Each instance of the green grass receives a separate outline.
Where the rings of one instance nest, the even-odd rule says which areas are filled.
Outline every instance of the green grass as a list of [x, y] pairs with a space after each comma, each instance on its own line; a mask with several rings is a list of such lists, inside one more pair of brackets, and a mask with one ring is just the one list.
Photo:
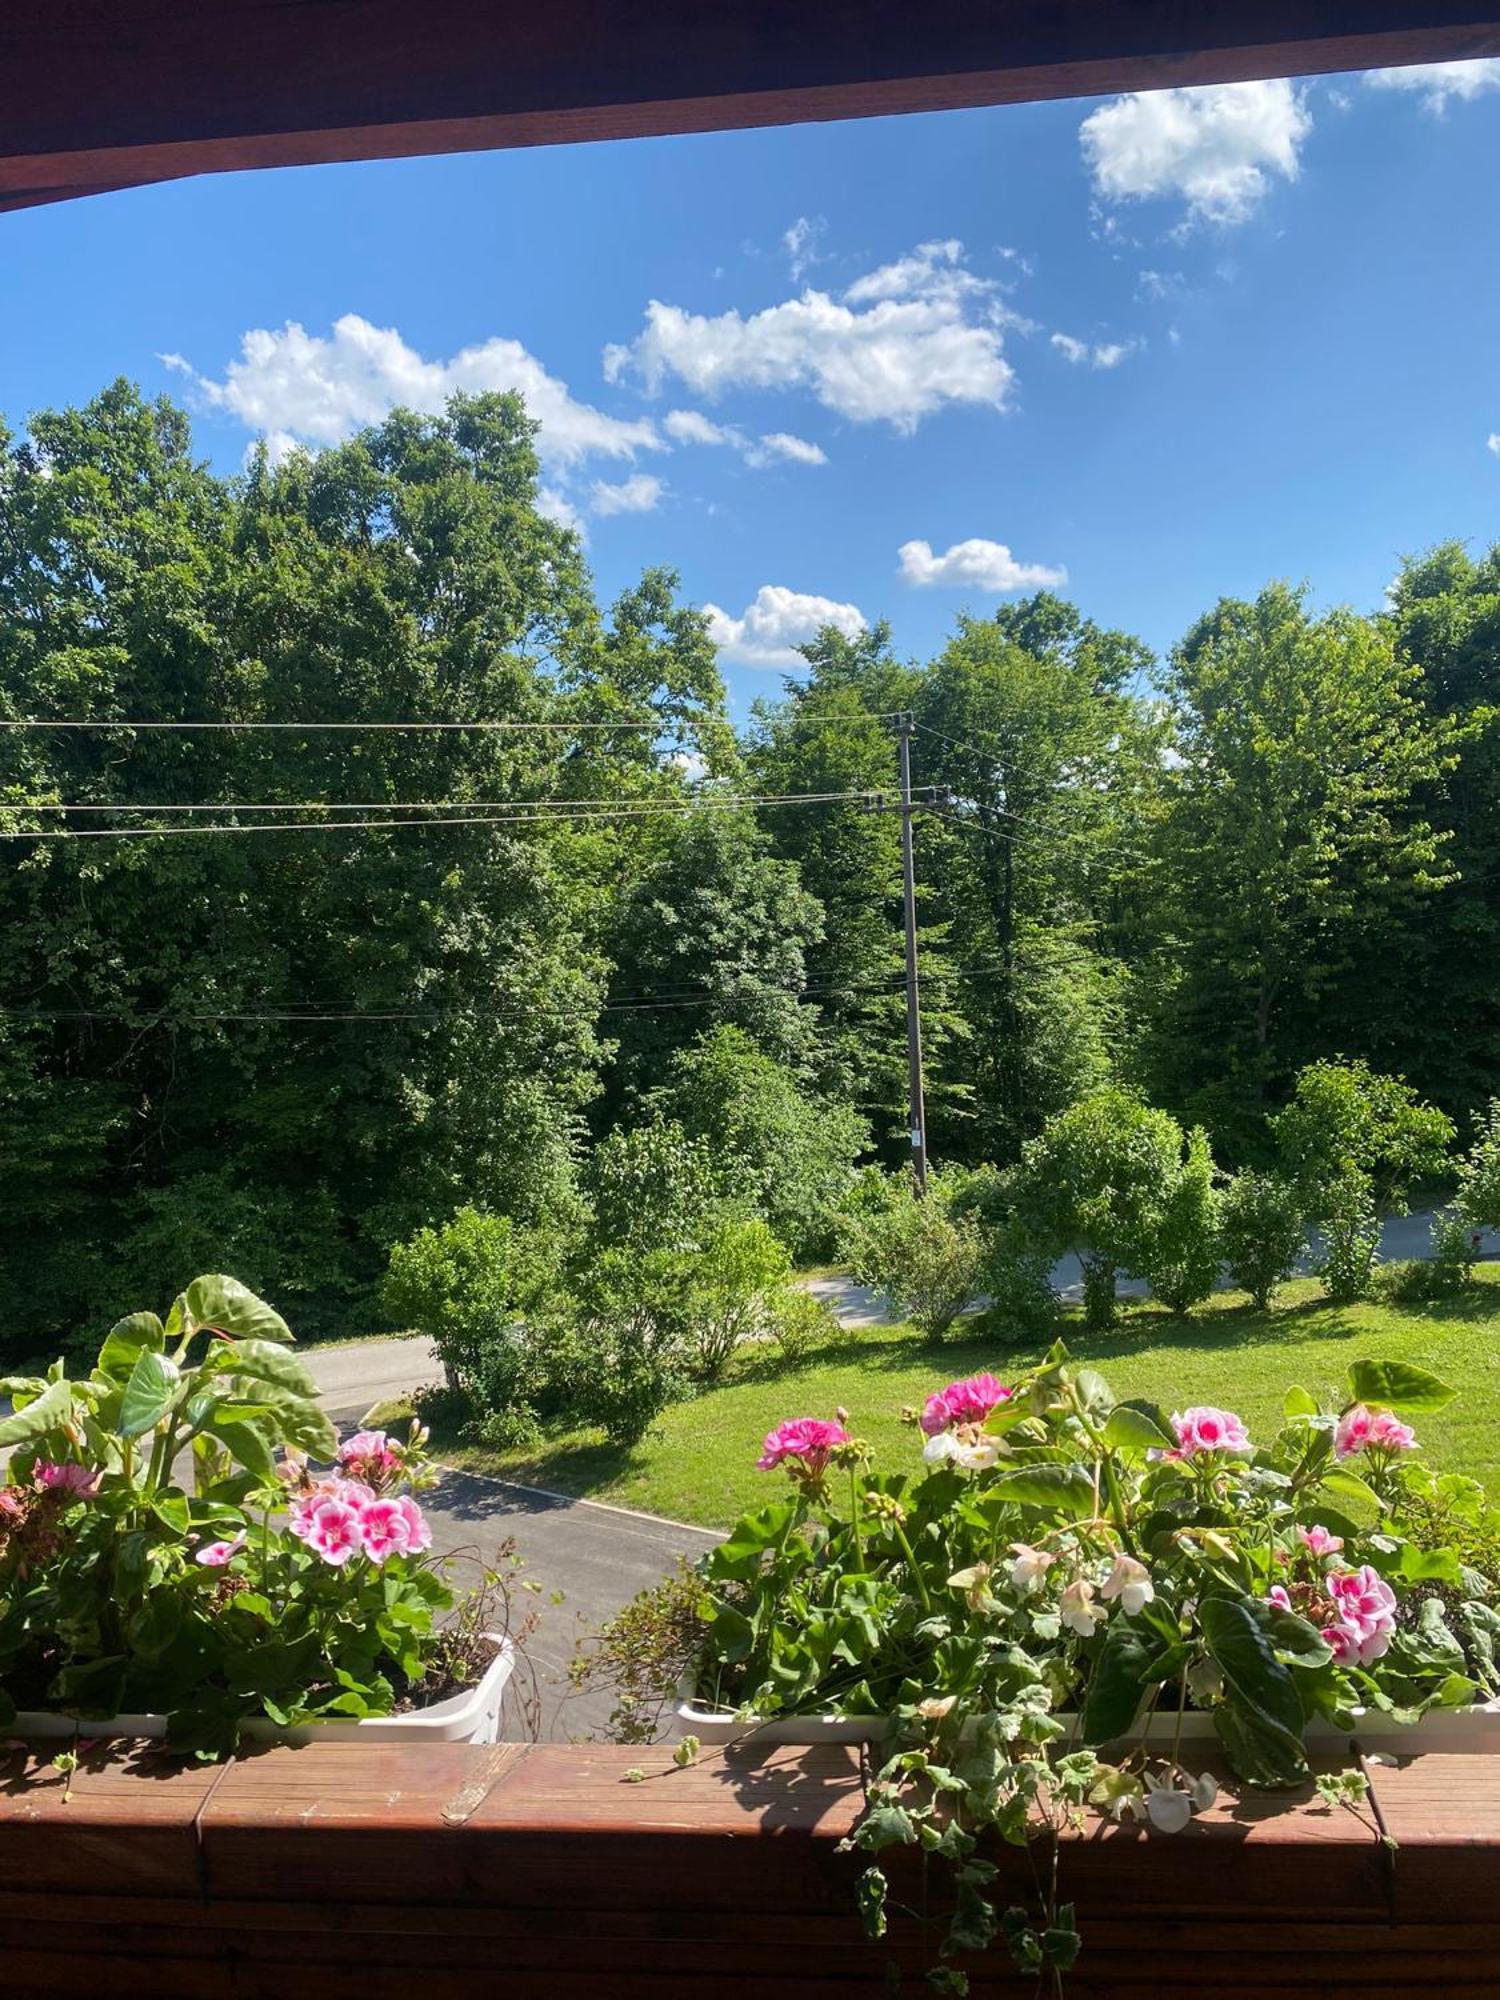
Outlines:
[[[1491, 1265], [1460, 1300], [1417, 1309], [1378, 1303], [1331, 1305], [1313, 1280], [1289, 1285], [1271, 1314], [1254, 1311], [1241, 1294], [1224, 1293], [1186, 1317], [1149, 1305], [1128, 1308], [1116, 1331], [1091, 1335], [1075, 1319], [1062, 1329], [1073, 1356], [1103, 1370], [1119, 1394], [1150, 1397], [1170, 1409], [1203, 1402], [1236, 1409], [1256, 1434], [1275, 1427], [1286, 1389], [1294, 1383], [1336, 1402], [1349, 1362], [1367, 1356], [1404, 1360], [1437, 1373], [1461, 1391], [1453, 1406], [1416, 1424], [1420, 1442], [1431, 1463], [1493, 1482], [1500, 1469], [1500, 1267]], [[785, 1418], [849, 1410], [851, 1430], [869, 1440], [886, 1466], [911, 1462], [915, 1435], [900, 1424], [898, 1413], [950, 1379], [987, 1368], [1004, 1378], [1036, 1358], [1036, 1351], [977, 1336], [926, 1346], [908, 1326], [861, 1330], [791, 1365], [772, 1355], [750, 1357], [726, 1382], [667, 1412], [654, 1434], [633, 1449], [609, 1445], [596, 1433], [575, 1433], [521, 1454], [457, 1448], [443, 1455], [471, 1469], [691, 1522], [723, 1527], [771, 1489], [753, 1465], [763, 1433]]]

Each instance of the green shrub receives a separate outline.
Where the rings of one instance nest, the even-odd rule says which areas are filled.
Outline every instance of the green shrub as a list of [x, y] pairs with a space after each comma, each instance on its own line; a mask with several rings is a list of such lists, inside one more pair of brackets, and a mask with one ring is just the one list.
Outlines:
[[1364, 1180], [1353, 1175], [1347, 1180], [1324, 1191], [1325, 1214], [1321, 1217], [1322, 1247], [1318, 1273], [1331, 1300], [1347, 1304], [1369, 1295], [1378, 1258], [1380, 1226]]
[[1293, 1183], [1276, 1174], [1246, 1170], [1231, 1177], [1219, 1196], [1220, 1253], [1232, 1279], [1262, 1311], [1271, 1309], [1277, 1286], [1293, 1273], [1306, 1242], [1299, 1192]]
[[1220, 1269], [1219, 1191], [1218, 1176], [1205, 1131], [1198, 1127], [1188, 1136], [1184, 1156], [1169, 1176], [1147, 1230], [1143, 1272], [1154, 1296], [1175, 1312], [1185, 1312], [1211, 1295]]
[[768, 1334], [788, 1360], [798, 1361], [819, 1348], [853, 1338], [853, 1330], [844, 1324], [827, 1305], [806, 1291], [793, 1285], [788, 1287], [775, 1303], [767, 1328]]
[[1039, 1252], [1011, 1249], [1002, 1239], [992, 1244], [983, 1261], [982, 1283], [991, 1300], [985, 1323], [1000, 1337], [1020, 1336], [1038, 1344], [1051, 1338], [1061, 1315], [1061, 1301], [1052, 1282], [1052, 1259]]
[[1435, 1303], [1460, 1295], [1472, 1280], [1474, 1260], [1474, 1237], [1470, 1224], [1460, 1212], [1451, 1209], [1435, 1212], [1431, 1226], [1431, 1256], [1392, 1264], [1381, 1273], [1387, 1294], [1401, 1304]]
[[392, 1251], [382, 1296], [387, 1310], [400, 1324], [427, 1335], [436, 1344], [449, 1386], [467, 1395], [479, 1408], [490, 1411], [533, 1405], [545, 1395], [547, 1368], [526, 1327], [551, 1297], [557, 1282], [559, 1245], [544, 1232], [519, 1226], [508, 1219], [465, 1206], [440, 1228], [424, 1228]]
[[1347, 1220], [1355, 1189], [1362, 1188], [1368, 1205], [1402, 1209], [1414, 1183], [1444, 1171], [1454, 1126], [1442, 1112], [1420, 1101], [1402, 1078], [1377, 1073], [1362, 1062], [1319, 1062], [1305, 1067], [1296, 1078], [1292, 1100], [1270, 1121], [1283, 1172], [1299, 1186], [1305, 1217], [1322, 1222], [1337, 1211]]
[[931, 1174], [926, 1198], [918, 1199], [904, 1175], [887, 1178], [880, 1200], [874, 1200], [872, 1183], [864, 1183], [861, 1211], [847, 1219], [844, 1238], [845, 1254], [856, 1279], [880, 1292], [931, 1340], [940, 1339], [974, 1298], [980, 1286], [986, 1244], [975, 1215], [954, 1208], [954, 1196], [963, 1178]]
[[1020, 1162], [1007, 1178], [1014, 1245], [1053, 1259], [1073, 1250], [1083, 1264], [1085, 1320], [1093, 1328], [1109, 1326], [1116, 1316], [1116, 1280], [1119, 1270], [1144, 1272], [1151, 1261], [1153, 1232], [1182, 1168], [1183, 1136], [1175, 1120], [1120, 1087], [1109, 1087], [1090, 1094], [1051, 1120], [1040, 1135], [1025, 1144]]
[[1459, 1168], [1455, 1203], [1458, 1214], [1471, 1232], [1500, 1228], [1500, 1098], [1491, 1100], [1482, 1120], [1477, 1121], [1475, 1142]]

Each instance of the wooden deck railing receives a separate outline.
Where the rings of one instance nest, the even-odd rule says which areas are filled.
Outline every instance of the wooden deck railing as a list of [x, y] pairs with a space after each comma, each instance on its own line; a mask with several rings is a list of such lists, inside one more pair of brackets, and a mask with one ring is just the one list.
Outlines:
[[[841, 1748], [710, 1754], [679, 1770], [666, 1752], [566, 1746], [333, 1746], [268, 1751], [216, 1767], [88, 1753], [70, 1783], [39, 1758], [0, 1753], [0, 1994], [49, 1995], [357, 2000], [556, 2000], [565, 1995], [702, 2000], [880, 1995], [893, 1958], [919, 1995], [929, 1948], [908, 1924], [879, 1946], [861, 1942], [851, 1900], [858, 1860], [836, 1850], [861, 1808], [859, 1753]], [[1500, 1759], [1430, 1755], [1372, 1773], [1380, 1826], [1299, 1798], [1225, 1800], [1175, 1838], [1092, 1824], [1064, 1844], [1062, 1890], [1076, 1899], [1086, 1947], [1066, 1990], [1093, 2000], [1156, 2000], [1176, 1994], [1371, 2000], [1371, 1996], [1500, 1995]], [[1030, 1994], [998, 1952], [973, 1971], [975, 1993]]]

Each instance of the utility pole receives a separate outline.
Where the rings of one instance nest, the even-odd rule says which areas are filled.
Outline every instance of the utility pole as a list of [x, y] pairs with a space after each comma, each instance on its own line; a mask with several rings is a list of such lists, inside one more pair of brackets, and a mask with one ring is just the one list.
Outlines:
[[909, 1070], [909, 1117], [912, 1167], [915, 1192], [919, 1199], [925, 1196], [927, 1187], [927, 1151], [921, 1034], [913, 838], [913, 807], [910, 765], [910, 745], [915, 723], [909, 710], [898, 717], [901, 835], [905, 932], [906, 1006]]

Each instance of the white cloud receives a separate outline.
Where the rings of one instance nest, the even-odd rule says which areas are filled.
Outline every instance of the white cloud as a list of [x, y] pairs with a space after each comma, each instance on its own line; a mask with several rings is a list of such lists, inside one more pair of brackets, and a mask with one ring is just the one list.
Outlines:
[[556, 487], [543, 483], [538, 488], [536, 499], [537, 511], [545, 518], [549, 519], [587, 539], [586, 527], [577, 509], [565, 493]]
[[1086, 365], [1098, 370], [1111, 370], [1130, 355], [1140, 343], [1136, 341], [1105, 343], [1093, 345], [1060, 332], [1053, 332], [1049, 343], [1071, 364], [1077, 366]]
[[941, 586], [974, 588], [986, 593], [999, 594], [1025, 588], [1041, 588], [1065, 583], [1067, 574], [1064, 568], [1018, 562], [1006, 545], [982, 538], [973, 538], [953, 544], [942, 556], [936, 555], [926, 540], [910, 540], [899, 549], [901, 580], [919, 587]]
[[817, 247], [826, 229], [826, 220], [800, 216], [783, 232], [782, 243], [787, 256], [793, 281], [799, 282], [807, 269], [823, 260]]
[[1298, 150], [1312, 124], [1302, 95], [1285, 79], [1126, 94], [1095, 109], [1081, 124], [1080, 141], [1097, 196], [1109, 203], [1157, 197], [1180, 197], [1187, 205], [1187, 221], [1227, 225], [1245, 221], [1268, 191], [1273, 176], [1295, 181], [1299, 169]]
[[657, 506], [665, 490], [663, 481], [653, 475], [635, 473], [621, 483], [613, 484], [595, 480], [590, 490], [590, 505], [592, 513], [602, 516], [652, 511]]
[[857, 606], [768, 584], [762, 586], [740, 618], [733, 617], [711, 602], [702, 607], [709, 621], [709, 636], [724, 658], [746, 665], [769, 668], [797, 666], [802, 661], [796, 647], [812, 639], [823, 627], [831, 625], [851, 639], [866, 629], [868, 622]]
[[240, 357], [228, 364], [222, 382], [202, 376], [178, 355], [160, 357], [190, 377], [206, 403], [239, 419], [248, 429], [265, 434], [283, 451], [297, 444], [319, 447], [337, 443], [362, 426], [379, 422], [398, 404], [429, 414], [439, 412], [452, 393], [517, 390], [524, 396], [528, 412], [539, 424], [538, 451], [555, 468], [570, 468], [590, 454], [630, 459], [639, 451], [661, 448], [661, 438], [651, 420], [617, 418], [579, 400], [518, 342], [498, 337], [460, 351], [449, 360], [425, 360], [392, 328], [379, 328], [355, 313], [336, 320], [330, 337], [311, 335], [291, 321], [280, 330], [251, 329], [242, 336]]
[[1490, 433], [1487, 442], [1487, 448], [1493, 453], [1500, 457], [1500, 432]]
[[662, 421], [662, 429], [676, 442], [685, 444], [722, 445], [735, 442], [736, 434], [731, 427], [719, 426], [700, 412], [686, 409], [669, 411]]
[[1002, 353], [1001, 327], [1010, 318], [996, 296], [997, 288], [964, 269], [960, 244], [924, 244], [910, 256], [856, 281], [841, 300], [814, 289], [745, 317], [737, 310], [707, 316], [655, 300], [649, 302], [644, 329], [629, 346], [613, 345], [604, 350], [605, 377], [613, 382], [633, 368], [653, 393], [670, 376], [709, 398], [731, 389], [808, 389], [824, 406], [856, 422], [887, 422], [904, 433], [941, 408], [952, 404], [1006, 407], [1014, 376]]
[[789, 432], [765, 433], [755, 440], [737, 426], [717, 424], [698, 411], [673, 409], [663, 420], [662, 429], [677, 443], [729, 447], [738, 452], [750, 466], [758, 468], [787, 461], [809, 465], [822, 465], [828, 462], [822, 446]]
[[1372, 70], [1363, 78], [1367, 86], [1421, 93], [1425, 109], [1440, 116], [1451, 100], [1466, 102], [1488, 91], [1500, 89], [1500, 58], [1485, 58], [1436, 64], [1424, 64]]
[[757, 445], [745, 454], [751, 464], [760, 464], [780, 460], [815, 466], [826, 465], [827, 453], [817, 443], [787, 432], [762, 433]]

